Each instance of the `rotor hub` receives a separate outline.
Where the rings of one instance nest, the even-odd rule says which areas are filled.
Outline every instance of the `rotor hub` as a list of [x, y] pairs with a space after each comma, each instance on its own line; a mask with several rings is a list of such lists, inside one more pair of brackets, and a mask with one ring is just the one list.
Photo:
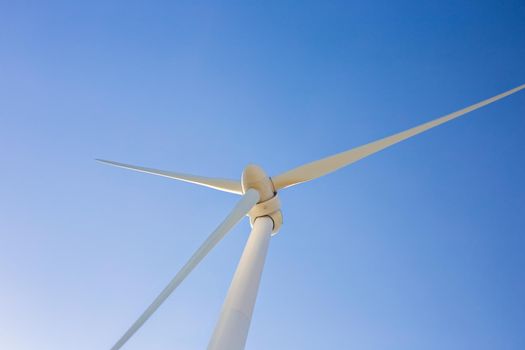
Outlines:
[[257, 165], [249, 164], [251, 165], [246, 166], [242, 174], [242, 189], [244, 194], [249, 189], [256, 189], [259, 193], [260, 199], [258, 203], [252, 208], [248, 214], [252, 227], [255, 220], [259, 217], [268, 216], [273, 220], [273, 234], [277, 233], [281, 226], [283, 221], [282, 216], [280, 201], [278, 197], [277, 192], [271, 179], [261, 167]]

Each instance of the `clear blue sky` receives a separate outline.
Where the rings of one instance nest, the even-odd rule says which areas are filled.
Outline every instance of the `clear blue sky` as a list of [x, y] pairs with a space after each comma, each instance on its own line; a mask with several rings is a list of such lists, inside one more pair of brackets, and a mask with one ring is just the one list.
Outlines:
[[[104, 166], [93, 161], [97, 157], [202, 175], [238, 178], [247, 162], [259, 163], [271, 174], [395, 133], [525, 83], [525, 4], [520, 1], [246, 1], [242, 2], [64, 1], [0, 1], [0, 348], [7, 350], [79, 350], [108, 349], [169, 280], [235, 203], [236, 196], [160, 178]], [[396, 146], [327, 177], [280, 193], [285, 221], [280, 233], [272, 240], [247, 349], [337, 349], [382, 350], [525, 349], [525, 161], [525, 92], [520, 93]], [[205, 349], [250, 227], [243, 221], [203, 262], [126, 346], [126, 350]]]

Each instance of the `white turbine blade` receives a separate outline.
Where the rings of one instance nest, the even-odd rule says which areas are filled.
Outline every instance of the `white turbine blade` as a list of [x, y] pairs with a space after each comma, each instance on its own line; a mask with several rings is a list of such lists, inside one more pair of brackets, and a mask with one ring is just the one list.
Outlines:
[[525, 88], [525, 84], [498, 95], [429, 122], [391, 136], [376, 141], [326, 158], [303, 165], [272, 178], [276, 190], [292, 186], [297, 184], [315, 179], [337, 170], [399, 142], [421, 133], [465, 114], [475, 110], [508, 96]]
[[95, 159], [98, 161], [107, 164], [122, 168], [155, 175], [166, 177], [200, 185], [222, 191], [237, 194], [242, 194], [242, 187], [239, 181], [225, 179], [204, 177], [192, 175], [161, 170], [150, 168], [131, 165], [117, 162], [99, 159]]
[[259, 192], [253, 189], [249, 189], [226, 218], [213, 232], [191, 257], [188, 261], [164, 289], [151, 304], [116, 343], [110, 350], [119, 350], [131, 337], [147, 320], [159, 307], [198, 264], [221, 239], [240, 221], [259, 200]]

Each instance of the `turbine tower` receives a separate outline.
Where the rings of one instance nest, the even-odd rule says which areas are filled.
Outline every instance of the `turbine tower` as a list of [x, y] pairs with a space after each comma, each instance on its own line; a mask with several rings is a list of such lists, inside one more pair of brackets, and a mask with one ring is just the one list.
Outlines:
[[101, 162], [123, 168], [166, 177], [204, 186], [222, 191], [236, 194], [242, 197], [227, 217], [210, 235], [157, 297], [114, 345], [110, 350], [118, 350], [128, 341], [220, 240], [245, 216], [249, 217], [252, 229], [230, 286], [218, 321], [208, 346], [208, 350], [242, 350], [245, 346], [264, 264], [271, 236], [278, 232], [282, 224], [282, 215], [278, 192], [282, 189], [318, 178], [344, 167], [402, 141], [515, 93], [525, 88], [525, 84], [470, 106], [415, 127], [361, 146], [301, 166], [276, 176], [270, 178], [262, 168], [256, 165], [249, 165], [245, 167], [240, 181], [197, 176], [137, 166], [105, 160], [96, 159]]

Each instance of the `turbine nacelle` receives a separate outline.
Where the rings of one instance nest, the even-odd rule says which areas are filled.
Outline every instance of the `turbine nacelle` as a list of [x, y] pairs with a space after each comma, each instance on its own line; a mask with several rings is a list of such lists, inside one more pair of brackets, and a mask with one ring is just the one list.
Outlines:
[[272, 182], [270, 178], [266, 173], [260, 166], [253, 164], [248, 164], [244, 169], [242, 174], [241, 181], [243, 193], [245, 193], [248, 189], [252, 188], [258, 191], [260, 196], [260, 201], [263, 202], [267, 200], [272, 198], [276, 193], [275, 189]]
[[258, 191], [260, 198], [259, 202], [252, 208], [248, 214], [252, 226], [257, 218], [267, 216], [271, 218], [273, 222], [273, 234], [277, 233], [282, 224], [282, 215], [280, 201], [278, 197], [277, 192], [271, 179], [259, 165], [249, 164], [243, 171], [241, 181], [243, 194], [250, 189]]

